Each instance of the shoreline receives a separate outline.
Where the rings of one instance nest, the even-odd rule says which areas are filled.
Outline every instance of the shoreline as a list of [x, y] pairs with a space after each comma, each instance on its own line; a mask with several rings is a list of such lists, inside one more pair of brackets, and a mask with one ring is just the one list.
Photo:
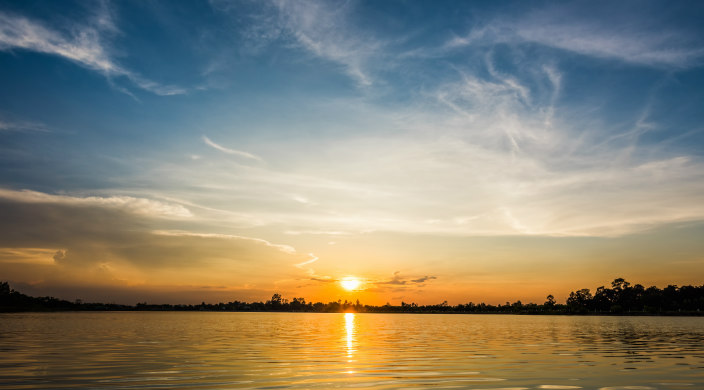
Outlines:
[[216, 310], [191, 310], [157, 309], [153, 310], [135, 309], [90, 309], [82, 310], [68, 309], [46, 310], [6, 310], [0, 309], [0, 314], [45, 313], [119, 313], [126, 312], [130, 313], [145, 312], [180, 313], [270, 313], [293, 314], [384, 314], [410, 315], [414, 314], [425, 315], [505, 315], [528, 316], [554, 316], [577, 317], [704, 317], [704, 312], [673, 312], [651, 313], [640, 312], [620, 313], [602, 313], [598, 312], [582, 313], [574, 313], [554, 312], [550, 313], [530, 312], [430, 312], [369, 311], [350, 311], [328, 312], [304, 311], [252, 311]]

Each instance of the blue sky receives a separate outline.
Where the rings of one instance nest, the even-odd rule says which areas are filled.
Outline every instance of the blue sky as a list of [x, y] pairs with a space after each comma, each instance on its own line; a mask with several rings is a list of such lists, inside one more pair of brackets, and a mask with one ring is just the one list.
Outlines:
[[[167, 292], [179, 290], [259, 297], [273, 290], [322, 296], [340, 293], [329, 283], [351, 275], [365, 280], [368, 300], [415, 299], [458, 292], [454, 299], [501, 299], [500, 284], [525, 283], [525, 291], [565, 293], [566, 285], [550, 284], [541, 277], [591, 286], [625, 274], [653, 283], [691, 283], [704, 272], [700, 236], [704, 214], [704, 26], [704, 7], [695, 2], [404, 2], [216, 1], [204, 2], [94, 2], [0, 1], [0, 202], [6, 210], [0, 264], [10, 279], [29, 290], [67, 294], [66, 286], [85, 286], [71, 294], [94, 294], [105, 284], [126, 298], [178, 299]], [[643, 240], [660, 245], [643, 252]]]

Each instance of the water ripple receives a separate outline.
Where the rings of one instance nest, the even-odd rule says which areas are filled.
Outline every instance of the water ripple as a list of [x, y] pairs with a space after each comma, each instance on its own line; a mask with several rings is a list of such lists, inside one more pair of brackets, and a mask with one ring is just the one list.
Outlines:
[[483, 390], [583, 389], [588, 390], [668, 390], [704, 388], [701, 371], [704, 366], [704, 318], [531, 316], [243, 313], [149, 313], [52, 313], [0, 315], [0, 389], [54, 389], [77, 388], [99, 389], [192, 388], [271, 389], [348, 388], [381, 389], [457, 388]]

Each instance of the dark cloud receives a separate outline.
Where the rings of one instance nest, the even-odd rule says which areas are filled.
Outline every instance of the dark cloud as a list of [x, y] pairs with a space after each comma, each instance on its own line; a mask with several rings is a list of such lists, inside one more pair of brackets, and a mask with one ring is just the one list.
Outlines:
[[335, 282], [336, 280], [332, 278], [326, 277], [310, 277], [309, 280], [320, 282], [324, 282], [326, 283], [331, 282]]
[[393, 277], [391, 280], [384, 282], [379, 283], [381, 284], [396, 285], [405, 285], [409, 282], [406, 280], [401, 279], [400, 272], [401, 271], [395, 271]]
[[407, 278], [403, 278], [400, 273], [400, 271], [395, 271], [391, 280], [379, 282], [376, 284], [385, 285], [407, 286], [412, 285], [421, 285], [428, 280], [437, 279], [437, 277], [425, 275], [425, 276], [415, 279]]
[[412, 283], [423, 283], [429, 280], [436, 279], [438, 278], [434, 276], [429, 276], [427, 275], [417, 279], [411, 280]]
[[291, 248], [276, 245], [260, 239], [244, 237], [212, 234], [196, 234], [179, 231], [158, 231], [157, 226], [168, 225], [170, 221], [124, 209], [106, 206], [99, 203], [61, 202], [26, 202], [0, 197], [0, 247], [13, 248], [51, 248], [58, 250], [52, 258], [58, 263], [97, 263], [109, 260], [120, 259], [142, 267], [163, 266], [205, 265], [220, 260], [247, 263], [286, 254]]
[[[85, 203], [81, 198], [55, 197], [46, 194], [46, 199], [29, 202], [18, 199], [21, 195], [13, 191], [12, 196], [0, 196], [0, 252], [7, 252], [2, 258], [5, 277], [17, 281], [50, 282], [56, 285], [62, 284], [99, 285], [106, 282], [121, 285], [139, 283], [151, 286], [185, 283], [196, 285], [220, 285], [227, 283], [233, 285], [270, 281], [273, 269], [284, 271], [287, 266], [302, 261], [291, 247], [273, 244], [262, 239], [222, 234], [199, 234], [180, 230], [166, 229], [175, 222], [162, 214], [150, 214], [143, 209], [114, 207], [102, 198]], [[198, 227], [195, 222], [175, 221], [182, 226]], [[30, 264], [29, 258], [41, 258], [46, 260]], [[153, 203], [142, 202], [149, 208]]]
[[53, 258], [56, 263], [59, 263], [65, 259], [66, 255], [66, 251], [64, 250], [59, 250], [54, 254]]

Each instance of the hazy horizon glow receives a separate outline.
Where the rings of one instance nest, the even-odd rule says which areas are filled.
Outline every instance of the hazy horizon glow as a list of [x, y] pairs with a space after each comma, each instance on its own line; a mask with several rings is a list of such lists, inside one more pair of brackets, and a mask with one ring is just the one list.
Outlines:
[[[179, 302], [265, 300], [274, 293], [311, 300], [359, 299], [366, 304], [400, 303], [543, 301], [548, 293], [562, 301], [571, 290], [608, 284], [615, 276], [646, 285], [701, 284], [704, 278], [704, 53], [703, 5], [684, 2], [517, 2], [487, 3], [261, 1], [214, 0], [207, 2], [61, 2], [31, 1], [0, 4], [0, 249], [0, 278], [25, 293], [111, 302]], [[342, 288], [353, 276], [361, 285]]]

